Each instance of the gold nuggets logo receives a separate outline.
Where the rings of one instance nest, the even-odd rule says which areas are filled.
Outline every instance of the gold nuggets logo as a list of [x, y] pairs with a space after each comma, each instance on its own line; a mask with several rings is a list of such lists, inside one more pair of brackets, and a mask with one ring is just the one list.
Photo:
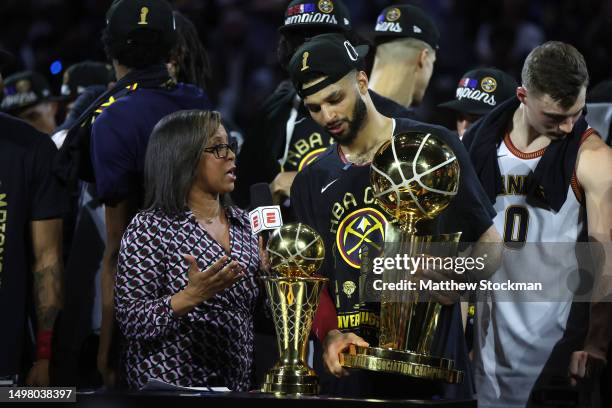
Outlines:
[[345, 281], [343, 284], [343, 292], [348, 296], [346, 297], [351, 298], [352, 294], [355, 292], [356, 288], [356, 284], [352, 281]]
[[482, 89], [486, 92], [490, 93], [495, 91], [497, 87], [497, 83], [495, 79], [491, 77], [486, 77], [482, 79], [480, 84]]
[[378, 256], [382, 250], [384, 241], [384, 235], [386, 220], [383, 214], [378, 210], [371, 208], [363, 208], [355, 211], [346, 216], [341, 222], [336, 233], [336, 242], [338, 250], [343, 260], [353, 268], [359, 269], [361, 264], [361, 248], [365, 244], [374, 249], [376, 253], [369, 256], [371, 257]]
[[318, 5], [319, 10], [324, 13], [328, 14], [332, 12], [334, 7], [334, 6], [331, 0], [319, 0]]
[[387, 21], [393, 22], [399, 19], [401, 15], [401, 11], [397, 8], [393, 8], [389, 10], [388, 10], [386, 14], [386, 17]]
[[31, 89], [31, 82], [28, 80], [23, 79], [25, 80], [20, 80], [16, 82], [15, 87], [16, 91], [19, 93], [26, 93], [30, 91]]
[[298, 168], [298, 171], [300, 171], [311, 163], [318, 157], [327, 149], [325, 148], [319, 148], [308, 153], [301, 161]]

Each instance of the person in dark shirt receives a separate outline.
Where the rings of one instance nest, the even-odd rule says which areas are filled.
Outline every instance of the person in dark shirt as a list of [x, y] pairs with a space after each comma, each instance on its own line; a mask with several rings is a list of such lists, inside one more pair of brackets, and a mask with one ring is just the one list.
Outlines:
[[[346, 291], [346, 287], [359, 288], [359, 271], [361, 260], [358, 251], [350, 251], [349, 227], [382, 246], [387, 219], [375, 202], [369, 182], [369, 165], [378, 147], [394, 135], [408, 131], [423, 131], [438, 134], [453, 150], [460, 165], [459, 191], [450, 205], [435, 221], [421, 224], [419, 232], [438, 233], [461, 232], [465, 243], [474, 243], [472, 257], [484, 251], [484, 242], [500, 242], [500, 237], [492, 224], [493, 209], [472, 168], [467, 153], [456, 136], [446, 129], [408, 119], [386, 117], [376, 110], [369, 93], [367, 75], [359, 69], [359, 61], [366, 51], [362, 46], [354, 47], [340, 36], [333, 34], [324, 34], [311, 39], [298, 49], [291, 61], [289, 70], [294, 84], [311, 115], [338, 144], [329, 147], [310, 165], [296, 176], [291, 193], [298, 221], [308, 224], [320, 233], [329, 252], [320, 272], [331, 280], [323, 296], [331, 296], [333, 301], [323, 301], [325, 305], [335, 305], [340, 330], [332, 329], [325, 333], [319, 331], [317, 335], [323, 342], [325, 366], [331, 373], [341, 378], [334, 384], [327, 384], [329, 393], [365, 397], [398, 397], [429, 398], [437, 395], [449, 398], [471, 398], [472, 387], [457, 295], [453, 293], [436, 293], [436, 299], [444, 305], [441, 320], [444, 355], [455, 360], [457, 367], [465, 372], [466, 378], [462, 384], [440, 389], [438, 383], [359, 371], [348, 377], [338, 362], [338, 353], [351, 343], [366, 344], [364, 338], [372, 343], [376, 341], [378, 328], [378, 309], [374, 304], [366, 310], [361, 307], [357, 289]], [[488, 265], [482, 272], [472, 274], [471, 280], [484, 278], [496, 268], [501, 254], [497, 248], [488, 252]], [[342, 319], [358, 312], [362, 317], [365, 311], [369, 319]], [[426, 278], [439, 279], [435, 272], [424, 271]], [[315, 321], [315, 327], [322, 327]]]
[[395, 4], [383, 9], [377, 19], [374, 29], [373, 40], [377, 47], [370, 79], [370, 88], [379, 94], [407, 108], [420, 105], [423, 99], [433, 73], [440, 37], [439, 32], [433, 20], [422, 10], [416, 6], [404, 4]]
[[[53, 156], [58, 152], [49, 137], [23, 121], [0, 112], [0, 214], [0, 325], [4, 334], [0, 337], [0, 379], [15, 384], [37, 386], [46, 386], [50, 385], [49, 372], [54, 324], [62, 303], [63, 268], [61, 248], [62, 236], [62, 216], [65, 210], [65, 194], [51, 173]], [[35, 303], [36, 329], [36, 340], [28, 338], [28, 315], [32, 310], [31, 299]], [[34, 341], [37, 355], [31, 356], [28, 350]]]
[[92, 128], [91, 139], [91, 158], [98, 196], [105, 205], [107, 240], [103, 263], [102, 282], [102, 318], [98, 359], [98, 366], [107, 385], [114, 384], [114, 371], [109, 355], [113, 329], [113, 316], [114, 312], [113, 291], [120, 240], [128, 224], [142, 202], [144, 157], [149, 138], [154, 125], [163, 117], [172, 112], [189, 109], [206, 109], [210, 107], [209, 99], [202, 90], [192, 85], [177, 83], [171, 78], [165, 65], [176, 40], [176, 26], [170, 5], [165, 0], [119, 0], [112, 4], [107, 14], [107, 24], [102, 37], [106, 52], [113, 65], [118, 81], [115, 87], [121, 86], [120, 93], [111, 95], [98, 109]]
[[[333, 142], [332, 138], [311, 118], [290, 81], [286, 80], [266, 99], [255, 118], [253, 129], [248, 135], [238, 160], [238, 180], [236, 189], [232, 196], [238, 205], [244, 207], [248, 205], [250, 185], [259, 182], [271, 183], [271, 188], [275, 202], [282, 204], [284, 219], [289, 220], [293, 218], [289, 196], [291, 185], [296, 174], [311, 162]], [[289, 4], [285, 13], [285, 24], [279, 28], [280, 38], [278, 49], [278, 57], [281, 67], [286, 70], [287, 64], [297, 48], [308, 38], [325, 33], [342, 33], [352, 44], [362, 42], [353, 31], [348, 10], [341, 1], [334, 1], [331, 12], [323, 5], [314, 3], [308, 0], [294, 0]], [[408, 117], [411, 113], [392, 101], [372, 92], [372, 99], [377, 108], [389, 116]]]

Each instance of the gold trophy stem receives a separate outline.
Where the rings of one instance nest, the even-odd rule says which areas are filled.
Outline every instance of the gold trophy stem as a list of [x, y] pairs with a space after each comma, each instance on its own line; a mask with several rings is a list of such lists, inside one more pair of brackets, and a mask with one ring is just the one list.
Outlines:
[[[381, 304], [379, 347], [363, 347], [351, 346], [347, 352], [340, 353], [339, 357], [342, 366], [394, 373], [435, 380], [441, 380], [451, 383], [461, 383], [463, 378], [463, 372], [455, 369], [453, 361], [432, 355], [432, 350], [442, 308], [440, 304], [432, 300], [420, 299], [418, 291], [382, 293]], [[398, 236], [393, 231], [387, 231], [386, 236], [399, 243], [399, 247], [394, 249], [397, 253], [413, 256], [427, 252], [435, 238], [452, 248], [459, 242], [460, 233], [436, 236], [418, 236], [414, 234], [414, 217], [408, 214]], [[407, 277], [402, 275], [403, 271], [388, 270], [383, 273], [383, 279], [390, 282]], [[385, 256], [393, 256], [396, 252], [390, 253], [385, 252]], [[392, 241], [389, 248], [394, 248]]]
[[319, 393], [318, 378], [314, 371], [306, 363], [308, 339], [313, 320], [318, 304], [320, 293], [327, 279], [314, 277], [263, 277], [272, 311], [277, 337], [280, 358], [276, 365], [266, 374], [261, 390], [262, 392], [279, 394], [307, 394], [314, 395]]

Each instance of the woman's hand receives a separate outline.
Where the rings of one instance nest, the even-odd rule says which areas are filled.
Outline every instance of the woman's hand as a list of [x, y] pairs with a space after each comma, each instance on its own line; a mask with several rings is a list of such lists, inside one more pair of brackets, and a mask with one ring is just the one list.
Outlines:
[[245, 276], [242, 266], [236, 261], [232, 261], [223, 268], [223, 264], [228, 260], [227, 256], [224, 256], [215, 262], [205, 270], [201, 271], [197, 264], [196, 258], [192, 255], [183, 254], [183, 258], [189, 263], [188, 276], [188, 284], [182, 291], [172, 296], [171, 303], [172, 308], [176, 315], [182, 316], [187, 313], [201, 303], [211, 298], [218, 293], [231, 286], [237, 281]]

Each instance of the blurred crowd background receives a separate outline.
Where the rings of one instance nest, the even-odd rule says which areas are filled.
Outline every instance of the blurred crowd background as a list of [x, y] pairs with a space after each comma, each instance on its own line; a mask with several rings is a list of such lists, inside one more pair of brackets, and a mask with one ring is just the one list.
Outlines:
[[[457, 81], [466, 70], [479, 66], [494, 66], [511, 74], [518, 79], [524, 58], [533, 47], [547, 40], [559, 40], [573, 44], [585, 57], [591, 74], [591, 86], [612, 77], [612, 0], [434, 0], [412, 1], [370, 0], [345, 0], [357, 30], [367, 41], [381, 9], [391, 4], [410, 3], [425, 9], [435, 20], [441, 33], [441, 43], [432, 79], [423, 104], [419, 108], [419, 118], [454, 128], [454, 118], [450, 112], [434, 108], [437, 103], [453, 98]], [[259, 103], [270, 94], [285, 74], [277, 64], [276, 49], [278, 38], [277, 27], [282, 24], [287, 0], [173, 0], [173, 6], [193, 21], [208, 52], [213, 72], [207, 87], [214, 104], [224, 117], [231, 119], [248, 134], [249, 123]], [[105, 23], [105, 12], [113, 0], [3, 0], [0, 4], [0, 45], [17, 56], [17, 62], [5, 70], [4, 76], [25, 69], [38, 71], [49, 79], [55, 92], [59, 93], [63, 71], [72, 64], [84, 60], [104, 61], [105, 57], [100, 40], [100, 35]]]

